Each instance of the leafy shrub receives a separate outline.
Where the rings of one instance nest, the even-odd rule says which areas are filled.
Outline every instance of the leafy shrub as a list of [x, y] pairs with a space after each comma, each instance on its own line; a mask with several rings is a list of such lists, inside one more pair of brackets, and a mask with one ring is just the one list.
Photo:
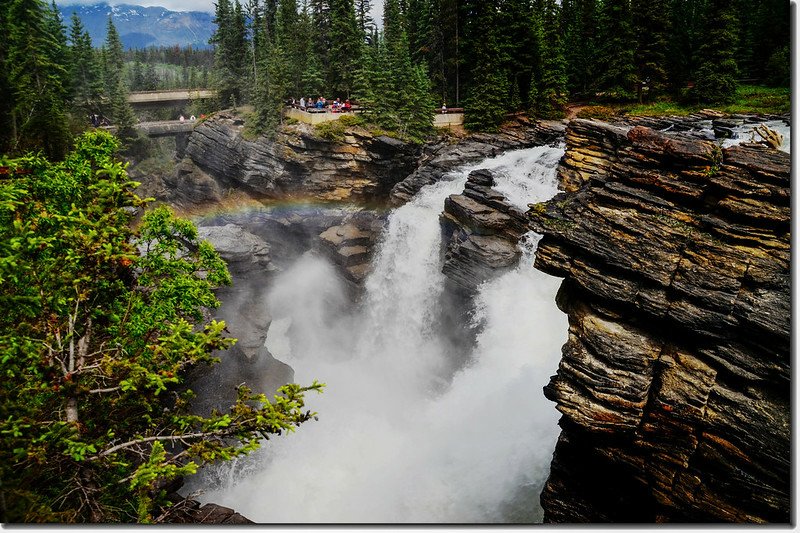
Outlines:
[[613, 118], [615, 114], [615, 112], [613, 108], [605, 106], [588, 106], [579, 110], [576, 115], [578, 118], [589, 119], [609, 120]]

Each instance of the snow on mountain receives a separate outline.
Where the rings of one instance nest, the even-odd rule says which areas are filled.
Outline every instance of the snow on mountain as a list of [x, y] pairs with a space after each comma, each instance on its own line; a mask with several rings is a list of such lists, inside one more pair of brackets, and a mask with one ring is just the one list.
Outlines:
[[72, 12], [77, 13], [96, 47], [102, 46], [106, 37], [107, 20], [111, 17], [120, 35], [123, 45], [127, 48], [141, 48], [149, 46], [191, 46], [195, 48], [209, 48], [208, 41], [214, 30], [213, 16], [208, 13], [195, 11], [183, 12], [171, 11], [162, 7], [145, 7], [136, 5], [122, 4], [111, 6], [106, 3], [98, 3], [90, 5], [67, 5], [59, 6], [65, 23], [69, 28]]

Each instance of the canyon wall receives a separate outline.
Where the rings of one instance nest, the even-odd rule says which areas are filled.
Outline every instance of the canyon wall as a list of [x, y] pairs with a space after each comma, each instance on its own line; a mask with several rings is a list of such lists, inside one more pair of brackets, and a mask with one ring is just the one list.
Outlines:
[[541, 497], [546, 522], [788, 522], [790, 510], [790, 336], [791, 332], [790, 261], [790, 156], [752, 143], [722, 150], [712, 142], [656, 132], [646, 127], [617, 127], [593, 121], [573, 120], [567, 131], [567, 150], [559, 170], [564, 192], [547, 203], [532, 205], [528, 215], [531, 228], [542, 234], [535, 267], [564, 279], [556, 302], [569, 318], [569, 335], [557, 373], [544, 391], [563, 415], [550, 475]]

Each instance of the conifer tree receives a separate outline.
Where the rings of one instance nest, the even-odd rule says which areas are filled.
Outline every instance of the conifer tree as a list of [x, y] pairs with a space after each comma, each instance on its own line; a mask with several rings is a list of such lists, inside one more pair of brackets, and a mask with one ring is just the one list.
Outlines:
[[354, 5], [352, 0], [330, 0], [331, 24], [330, 28], [329, 87], [337, 96], [347, 98], [351, 95], [353, 89], [355, 72], [360, 61], [361, 44], [363, 39], [356, 17]]
[[632, 14], [633, 30], [636, 47], [634, 59], [638, 81], [647, 84], [651, 97], [663, 92], [667, 83], [666, 64], [666, 52], [668, 47], [669, 27], [669, 0], [632, 0]]
[[694, 78], [700, 60], [698, 52], [706, 32], [704, 27], [705, 11], [705, 1], [689, 0], [670, 0], [670, 37], [668, 41], [666, 64], [668, 75], [668, 84], [674, 93], [681, 93]]
[[736, 82], [738, 71], [735, 55], [737, 43], [736, 29], [738, 24], [734, 5], [728, 0], [709, 0], [705, 21], [706, 39], [698, 52], [702, 60], [697, 72], [694, 96], [701, 101], [717, 103], [732, 101], [736, 89]]
[[[91, 38], [76, 13], [73, 13], [71, 20], [70, 39], [70, 65], [72, 84], [72, 94], [73, 104], [84, 115], [100, 112], [100, 102], [103, 91], [102, 77], [96, 55], [93, 48]], [[138, 61], [134, 64], [141, 66]]]
[[[11, 150], [11, 146], [14, 141], [13, 129], [12, 112], [15, 105], [15, 99], [11, 82], [9, 78], [10, 70], [9, 57], [8, 59], [10, 39], [0, 39], [0, 94], [5, 96], [0, 99], [0, 153], [9, 153]], [[0, 33], [6, 36], [10, 36], [10, 10], [4, 9], [0, 9]]]
[[124, 50], [116, 28], [110, 16], [107, 25], [107, 33], [105, 45], [103, 50], [104, 56], [104, 76], [106, 88], [106, 94], [110, 103], [110, 116], [117, 129], [117, 135], [123, 138], [131, 137], [135, 135], [134, 125], [135, 117], [128, 101], [128, 91], [124, 81], [123, 73], [124, 63]]
[[244, 94], [244, 84], [248, 70], [246, 37], [247, 33], [244, 11], [238, 0], [233, 4], [228, 0], [219, 0], [216, 5], [215, 16], [216, 29], [210, 40], [215, 47], [215, 84], [221, 104], [225, 106], [242, 103]]
[[634, 62], [634, 55], [635, 45], [631, 23], [630, 0], [604, 0], [602, 4], [600, 23], [600, 56], [601, 60], [600, 83], [601, 89], [613, 98], [631, 98], [634, 93], [636, 81]]
[[563, 116], [564, 107], [567, 102], [567, 69], [563, 51], [559, 23], [560, 14], [559, 7], [554, 0], [543, 0], [542, 27], [543, 36], [542, 41], [541, 72], [539, 80], [533, 78], [536, 83], [531, 98], [534, 114], [538, 117], [551, 119]]
[[464, 107], [465, 111], [464, 125], [468, 130], [496, 131], [505, 118], [508, 108], [509, 86], [507, 74], [502, 67], [505, 63], [499, 35], [502, 30], [498, 23], [498, 4], [497, 0], [489, 1], [476, 0], [468, 3], [468, 12], [473, 18], [468, 36], [472, 42], [472, 53], [474, 64], [470, 74], [470, 82]]
[[313, 45], [313, 54], [321, 72], [324, 80], [325, 87], [331, 87], [330, 73], [331, 21], [331, 12], [329, 0], [310, 0], [309, 5], [313, 29], [314, 40]]
[[15, 152], [41, 148], [51, 157], [60, 158], [65, 152], [69, 138], [65, 117], [65, 82], [68, 76], [67, 66], [62, 61], [66, 54], [62, 44], [65, 40], [62, 25], [53, 25], [53, 14], [41, 0], [13, 0], [8, 11], [9, 41], [7, 56], [8, 82], [13, 103], [10, 122], [11, 129], [10, 148]]
[[370, 39], [376, 27], [374, 21], [371, 15], [372, 4], [371, 0], [355, 0], [355, 12], [358, 26], [365, 40], [365, 41]]
[[564, 47], [568, 68], [568, 86], [570, 93], [582, 96], [590, 96], [594, 94], [598, 86], [599, 41], [598, 30], [599, 25], [598, 0], [562, 0], [562, 19], [561, 26], [564, 37]]

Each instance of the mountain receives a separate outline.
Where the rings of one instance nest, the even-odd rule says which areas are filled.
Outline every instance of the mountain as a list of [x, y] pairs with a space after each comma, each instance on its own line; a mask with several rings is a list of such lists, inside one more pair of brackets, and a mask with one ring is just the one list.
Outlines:
[[124, 48], [141, 48], [151, 46], [191, 46], [195, 48], [209, 48], [208, 41], [215, 28], [212, 15], [204, 12], [175, 12], [162, 7], [146, 7], [124, 4], [110, 6], [106, 2], [92, 5], [71, 5], [58, 7], [68, 28], [72, 13], [77, 13], [92, 39], [94, 46], [99, 47], [104, 43], [108, 18], [111, 17], [120, 35]]

